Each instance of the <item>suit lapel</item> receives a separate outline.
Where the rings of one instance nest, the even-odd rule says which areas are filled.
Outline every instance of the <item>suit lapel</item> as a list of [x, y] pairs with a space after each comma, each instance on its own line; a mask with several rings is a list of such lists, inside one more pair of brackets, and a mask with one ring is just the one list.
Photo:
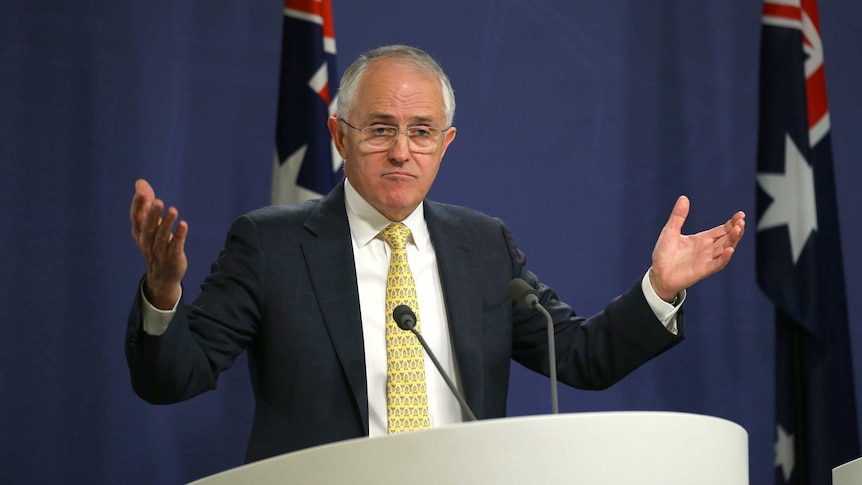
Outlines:
[[459, 217], [438, 204], [425, 200], [425, 218], [435, 250], [452, 342], [461, 379], [461, 384], [466, 400], [475, 413], [479, 411], [484, 398], [482, 372], [481, 335], [481, 297], [474, 282], [477, 269], [474, 265], [471, 246], [465, 235], [467, 231], [460, 224]]
[[368, 433], [368, 403], [365, 359], [357, 282], [344, 196], [344, 188], [342, 184], [325, 197], [305, 223], [305, 227], [317, 237], [302, 242], [302, 249], [321, 312], [332, 342], [353, 394], [367, 436]]

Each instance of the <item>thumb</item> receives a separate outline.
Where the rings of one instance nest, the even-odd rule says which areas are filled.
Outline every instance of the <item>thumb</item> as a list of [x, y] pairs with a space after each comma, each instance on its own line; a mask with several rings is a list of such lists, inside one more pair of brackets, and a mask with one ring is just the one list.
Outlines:
[[130, 218], [132, 226], [132, 232], [136, 240], [141, 230], [146, 214], [155, 197], [154, 191], [148, 182], [144, 179], [140, 179], [135, 182], [135, 193], [132, 200], [130, 208]]
[[154, 200], [155, 196], [154, 190], [147, 180], [143, 179], [138, 179], [135, 183], [136, 194], [149, 201]]
[[671, 230], [675, 233], [681, 233], [685, 221], [689, 213], [690, 205], [690, 201], [685, 195], [681, 195], [677, 200], [673, 208], [665, 227], [666, 230]]

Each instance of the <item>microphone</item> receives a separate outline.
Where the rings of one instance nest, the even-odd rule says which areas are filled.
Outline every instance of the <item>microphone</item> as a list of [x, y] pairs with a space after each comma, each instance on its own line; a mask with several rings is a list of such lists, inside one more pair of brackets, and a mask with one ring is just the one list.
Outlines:
[[448, 376], [420, 333], [416, 329], [416, 316], [412, 309], [406, 305], [399, 305], [393, 311], [393, 319], [400, 328], [411, 332], [415, 335], [443, 378], [447, 385], [458, 401], [463, 411], [467, 416], [469, 421], [477, 421], [476, 417], [466, 402], [463, 396]]
[[551, 389], [552, 413], [558, 414], [557, 374], [555, 350], [555, 338], [553, 321], [550, 315], [547, 311], [539, 302], [536, 290], [521, 278], [516, 278], [511, 280], [508, 286], [508, 293], [511, 298], [523, 306], [529, 308], [534, 308], [541, 312], [545, 317], [547, 322], [547, 329], [549, 353], [549, 362]]
[[511, 298], [525, 307], [531, 308], [538, 303], [538, 298], [536, 290], [520, 278], [516, 278], [511, 280], [508, 286], [508, 293]]

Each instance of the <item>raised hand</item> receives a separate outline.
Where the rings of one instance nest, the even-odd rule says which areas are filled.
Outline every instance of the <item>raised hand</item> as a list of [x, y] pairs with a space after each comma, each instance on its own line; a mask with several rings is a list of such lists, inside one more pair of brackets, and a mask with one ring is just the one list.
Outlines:
[[135, 182], [135, 194], [131, 203], [130, 216], [133, 237], [144, 258], [146, 265], [146, 276], [144, 282], [144, 291], [148, 301], [157, 308], [165, 310], [171, 309], [179, 298], [181, 290], [181, 280], [188, 266], [184, 246], [185, 240], [188, 233], [188, 224], [184, 221], [177, 222], [175, 231], [173, 227], [178, 219], [178, 210], [172, 206], [163, 213], [165, 206], [163, 201], [155, 198], [154, 190], [146, 180], [140, 179]]
[[689, 212], [690, 202], [686, 196], [679, 196], [668, 221], [661, 232], [652, 255], [652, 266], [650, 270], [650, 281], [658, 296], [669, 302], [681, 291], [724, 268], [730, 260], [738, 243], [744, 234], [745, 214], [740, 211], [733, 215], [726, 223], [693, 235], [684, 235], [680, 232]]

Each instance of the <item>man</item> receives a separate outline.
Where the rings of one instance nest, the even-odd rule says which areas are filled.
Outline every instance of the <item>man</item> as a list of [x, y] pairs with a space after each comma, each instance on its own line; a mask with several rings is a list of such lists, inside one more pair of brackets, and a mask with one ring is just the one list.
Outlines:
[[[367, 53], [348, 68], [341, 83], [337, 113], [327, 121], [333, 140], [345, 163], [346, 181], [321, 200], [284, 207], [263, 208], [240, 217], [231, 228], [223, 251], [193, 305], [182, 304], [181, 281], [187, 266], [183, 244], [189, 228], [173, 207], [166, 210], [146, 181], [138, 181], [131, 209], [132, 231], [148, 267], [130, 316], [126, 348], [134, 390], [150, 403], [178, 402], [215, 387], [218, 374], [228, 368], [239, 353], [248, 350], [256, 408], [246, 460], [250, 461], [336, 440], [394, 432], [393, 384], [391, 354], [387, 326], [391, 327], [390, 288], [393, 261], [409, 262], [409, 291], [426, 340], [456, 381], [479, 420], [504, 416], [511, 358], [543, 374], [550, 373], [544, 317], [509, 300], [506, 287], [513, 278], [524, 278], [535, 290], [555, 321], [557, 369], [560, 380], [572, 386], [597, 390], [615, 383], [644, 362], [681, 341], [683, 324], [679, 305], [687, 287], [725, 267], [744, 231], [744, 214], [738, 213], [721, 226], [687, 237], [680, 233], [690, 205], [684, 196], [679, 199], [654, 248], [651, 267], [642, 280], [592, 318], [579, 317], [525, 267], [525, 258], [500, 220], [467, 209], [424, 200], [457, 129], [451, 126], [455, 104], [449, 80], [434, 60], [420, 49], [391, 45]], [[446, 425], [464, 420], [458, 404], [430, 364], [421, 379], [421, 427]], [[408, 246], [399, 248], [389, 237], [390, 228], [403, 229]]]

